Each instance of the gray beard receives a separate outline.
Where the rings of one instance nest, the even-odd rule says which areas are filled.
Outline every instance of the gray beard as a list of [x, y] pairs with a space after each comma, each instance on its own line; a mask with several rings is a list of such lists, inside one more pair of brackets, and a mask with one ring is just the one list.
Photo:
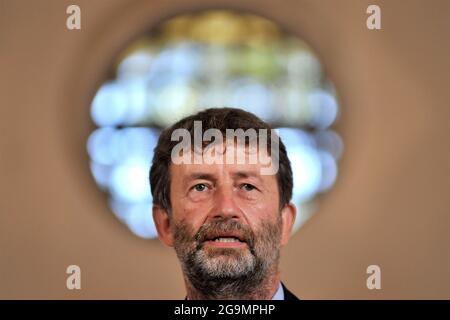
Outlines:
[[[243, 226], [237, 221], [226, 218], [203, 225], [193, 238], [186, 224], [174, 225], [175, 239], [174, 246], [186, 277], [195, 290], [195, 299], [247, 299], [251, 297], [261, 300], [265, 293], [265, 283], [273, 273], [277, 273], [280, 254], [281, 218], [276, 224], [264, 223], [256, 236], [248, 227]], [[200, 240], [203, 233], [211, 229], [224, 231], [241, 230], [246, 235], [247, 248], [205, 248]]]

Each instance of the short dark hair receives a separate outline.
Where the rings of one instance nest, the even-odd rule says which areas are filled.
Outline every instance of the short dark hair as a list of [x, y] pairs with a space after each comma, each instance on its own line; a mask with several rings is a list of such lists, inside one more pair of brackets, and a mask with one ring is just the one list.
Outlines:
[[[245, 131], [248, 129], [267, 129], [268, 134], [267, 143], [270, 151], [271, 131], [272, 127], [268, 124], [253, 114], [240, 109], [232, 108], [210, 108], [193, 115], [184, 118], [162, 131], [157, 144], [154, 150], [154, 154], [149, 176], [152, 196], [153, 198], [153, 204], [159, 206], [168, 212], [171, 210], [170, 191], [170, 183], [171, 179], [170, 174], [171, 155], [173, 147], [180, 142], [171, 140], [172, 133], [174, 130], [183, 128], [189, 131], [192, 138], [194, 135], [194, 121], [201, 121], [202, 125], [202, 134], [209, 129], [219, 129], [224, 135], [227, 129], [242, 129]], [[280, 138], [279, 143], [279, 166], [277, 174], [277, 180], [280, 199], [280, 209], [290, 202], [292, 196], [293, 182], [291, 164], [284, 145]]]

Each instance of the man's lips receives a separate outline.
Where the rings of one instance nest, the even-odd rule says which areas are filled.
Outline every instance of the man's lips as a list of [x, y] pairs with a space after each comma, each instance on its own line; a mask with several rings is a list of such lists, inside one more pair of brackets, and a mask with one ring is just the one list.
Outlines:
[[[207, 246], [219, 248], [239, 248], [247, 246], [247, 242], [242, 242], [236, 239], [232, 240], [234, 241], [229, 240], [223, 241], [225, 240], [219, 238], [218, 240], [207, 240], [203, 243]], [[232, 239], [230, 238], [225, 238], [228, 239]]]
[[207, 246], [208, 246], [220, 248], [238, 248], [247, 246], [247, 243], [245, 242], [235, 241], [237, 242], [221, 242], [208, 240], [203, 243]]
[[247, 245], [246, 241], [245, 241], [243, 236], [241, 234], [233, 232], [219, 232], [221, 233], [211, 234], [207, 236], [205, 241], [203, 242], [207, 245], [215, 247], [226, 248], [242, 247]]
[[243, 235], [241, 233], [237, 232], [216, 232], [214, 233], [210, 233], [205, 236], [205, 241], [213, 241], [220, 238], [231, 238], [239, 240], [241, 242], [246, 242]]

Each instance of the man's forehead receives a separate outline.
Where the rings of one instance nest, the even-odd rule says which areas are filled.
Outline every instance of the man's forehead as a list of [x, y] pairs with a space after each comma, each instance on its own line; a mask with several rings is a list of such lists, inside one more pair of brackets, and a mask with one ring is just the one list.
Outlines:
[[229, 164], [225, 163], [219, 164], [214, 163], [212, 164], [187, 164], [183, 163], [179, 164], [172, 163], [170, 167], [172, 171], [177, 173], [176, 174], [192, 176], [194, 175], [207, 174], [211, 175], [226, 174], [238, 177], [255, 177], [257, 178], [265, 176], [261, 174], [261, 164]]
[[254, 144], [230, 139], [226, 139], [220, 143], [211, 143], [207, 145], [195, 145], [193, 146], [181, 144], [172, 150], [170, 167], [171, 171], [175, 171], [179, 174], [188, 174], [192, 172], [200, 171], [212, 174], [225, 173], [237, 176], [237, 172], [245, 173], [249, 176], [258, 177], [262, 175], [275, 175], [278, 170], [271, 170], [273, 166], [277, 169], [277, 165], [272, 157], [272, 150], [269, 151]]
[[195, 148], [189, 149], [193, 152], [202, 153], [204, 154], [208, 152], [216, 152], [220, 154], [225, 154], [229, 151], [234, 153], [239, 152], [243, 152], [247, 154], [255, 153], [261, 150], [261, 148], [265, 148], [268, 146], [260, 146], [260, 144], [256, 142], [257, 140], [250, 142], [246, 140], [239, 140], [235, 138], [225, 138], [221, 141], [216, 141], [199, 145], [200, 146], [192, 146]]
[[[171, 164], [179, 163], [181, 158], [192, 158], [192, 162], [195, 156], [202, 158], [202, 159], [217, 156], [219, 156], [227, 160], [228, 164], [242, 164], [237, 161], [239, 156], [245, 156], [245, 163], [256, 164], [261, 164], [260, 157], [258, 157], [258, 153], [265, 152], [264, 155], [271, 159], [270, 151], [269, 153], [267, 149], [263, 150], [257, 145], [253, 145], [249, 146], [248, 144], [232, 142], [231, 141], [216, 144], [211, 143], [200, 148], [192, 148], [182, 149], [177, 153], [172, 155]], [[256, 159], [256, 162], [250, 162], [250, 159]]]

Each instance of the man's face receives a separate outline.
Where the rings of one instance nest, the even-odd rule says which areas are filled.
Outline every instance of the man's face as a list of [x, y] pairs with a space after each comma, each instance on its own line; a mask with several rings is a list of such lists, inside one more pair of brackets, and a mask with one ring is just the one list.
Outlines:
[[[259, 282], [278, 266], [279, 252], [282, 238], [287, 239], [292, 224], [291, 220], [283, 219], [280, 211], [277, 180], [275, 175], [261, 175], [261, 163], [251, 164], [228, 163], [220, 164], [171, 164], [170, 169], [171, 180], [170, 193], [171, 204], [170, 231], [172, 240], [168, 244], [174, 246], [184, 270], [191, 282], [206, 291], [219, 284], [213, 281], [219, 279], [242, 280], [249, 286], [255, 285]], [[235, 146], [235, 155], [239, 147]], [[283, 227], [283, 222], [290, 225]]]

